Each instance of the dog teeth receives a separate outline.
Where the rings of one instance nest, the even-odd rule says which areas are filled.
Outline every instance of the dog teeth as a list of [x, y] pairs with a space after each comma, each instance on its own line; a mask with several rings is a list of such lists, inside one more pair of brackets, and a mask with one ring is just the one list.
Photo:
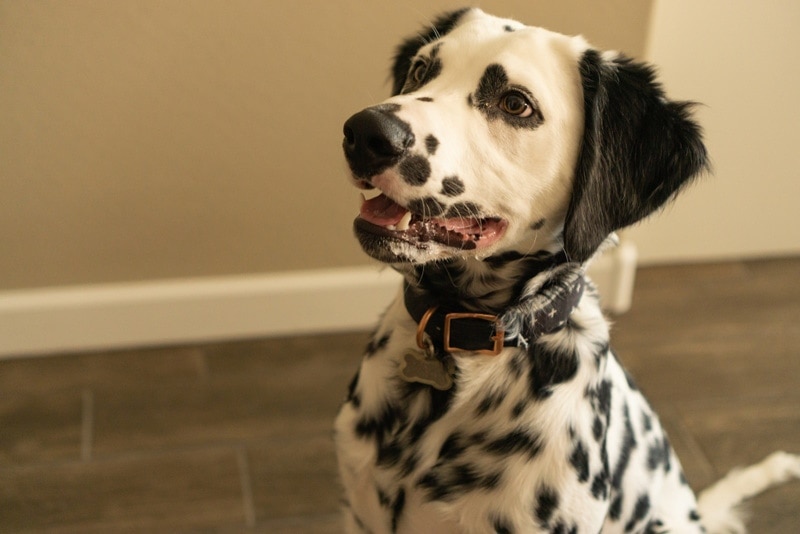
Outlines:
[[411, 218], [412, 217], [411, 212], [406, 212], [405, 214], [397, 224], [395, 229], [398, 231], [405, 231], [409, 229]]

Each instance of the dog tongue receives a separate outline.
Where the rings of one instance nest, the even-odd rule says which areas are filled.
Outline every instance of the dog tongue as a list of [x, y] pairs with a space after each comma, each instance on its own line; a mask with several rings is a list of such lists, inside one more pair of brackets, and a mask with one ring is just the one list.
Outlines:
[[361, 218], [373, 224], [384, 227], [397, 224], [408, 211], [383, 194], [374, 198], [364, 201], [361, 207], [360, 214]]

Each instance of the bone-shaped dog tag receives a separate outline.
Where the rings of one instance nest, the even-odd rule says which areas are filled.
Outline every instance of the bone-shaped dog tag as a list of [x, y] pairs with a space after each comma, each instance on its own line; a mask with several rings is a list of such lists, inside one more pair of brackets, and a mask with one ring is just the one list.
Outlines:
[[425, 351], [419, 350], [410, 350], [404, 354], [404, 357], [400, 364], [399, 371], [401, 378], [408, 382], [425, 384], [443, 391], [450, 389], [453, 384], [453, 374], [455, 369], [453, 361], [448, 357], [443, 361]]

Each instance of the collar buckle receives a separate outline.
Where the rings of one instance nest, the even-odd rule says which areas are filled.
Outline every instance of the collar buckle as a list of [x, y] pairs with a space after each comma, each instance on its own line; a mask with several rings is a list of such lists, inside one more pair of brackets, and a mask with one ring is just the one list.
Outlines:
[[[473, 352], [486, 355], [493, 356], [499, 355], [504, 346], [504, 330], [498, 326], [498, 316], [489, 314], [473, 313], [450, 313], [445, 316], [443, 341], [444, 345], [444, 351], [448, 353], [457, 352]], [[489, 338], [495, 343], [492, 349], [472, 349], [455, 347], [450, 345], [451, 321], [460, 319], [472, 319], [483, 320], [494, 324], [495, 334]]]

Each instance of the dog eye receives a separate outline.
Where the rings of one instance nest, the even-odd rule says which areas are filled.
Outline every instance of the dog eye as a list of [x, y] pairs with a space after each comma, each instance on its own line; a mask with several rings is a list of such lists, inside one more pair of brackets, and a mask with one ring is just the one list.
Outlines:
[[409, 73], [409, 80], [417, 84], [419, 84], [423, 82], [427, 73], [428, 66], [423, 60], [418, 60], [412, 67]]
[[530, 117], [533, 113], [533, 107], [525, 96], [516, 91], [511, 91], [502, 96], [499, 102], [499, 106], [501, 110], [508, 114], [523, 118]]

